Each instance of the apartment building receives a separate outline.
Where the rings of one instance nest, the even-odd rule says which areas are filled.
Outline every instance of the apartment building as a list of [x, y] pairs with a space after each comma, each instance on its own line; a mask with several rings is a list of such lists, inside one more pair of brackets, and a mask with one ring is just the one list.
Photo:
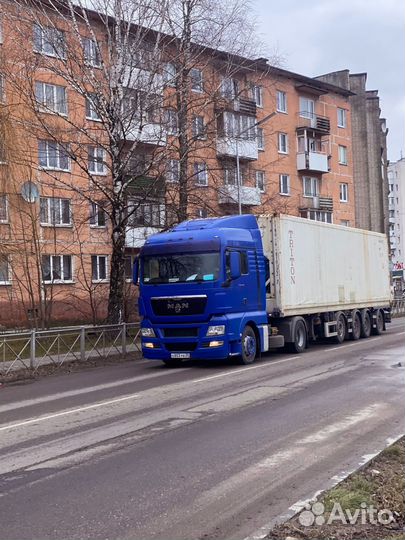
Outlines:
[[[122, 137], [118, 148], [109, 146], [110, 128], [101, 122], [100, 106], [112, 106], [110, 88], [103, 78], [107, 37], [99, 19], [89, 12], [89, 22], [81, 29], [82, 45], [69, 57], [66, 50], [73, 39], [65, 20], [35, 18], [31, 12], [17, 22], [12, 3], [4, 2], [3, 13], [11, 12], [1, 20], [0, 49], [0, 324], [61, 320], [99, 320], [105, 317], [109, 286], [114, 212], [125, 212], [125, 267], [127, 282], [126, 317], [135, 317], [135, 290], [130, 286], [131, 264], [147, 236], [175, 223], [181, 214], [191, 218], [238, 213], [287, 213], [320, 221], [351, 226], [355, 225], [355, 196], [351, 122], [350, 89], [269, 66], [265, 59], [248, 59], [207, 48], [200, 50], [188, 75], [188, 109], [186, 117], [178, 107], [177, 60], [169, 43], [157, 66], [154, 34], [143, 34], [144, 43], [125, 79], [120, 105]], [[120, 152], [120, 161], [128, 162], [122, 182], [126, 187], [126, 209], [114, 208], [113, 151]], [[23, 40], [24, 48], [15, 46]]]
[[397, 295], [401, 295], [405, 287], [404, 282], [405, 248], [405, 158], [399, 160], [389, 164], [388, 169], [389, 195], [388, 199], [389, 209], [389, 235], [390, 241], [392, 277], [395, 291]]
[[353, 95], [349, 97], [352, 121], [351, 125], [352, 135], [354, 191], [355, 195], [356, 227], [388, 234], [389, 225], [388, 218], [387, 137], [388, 130], [385, 119], [381, 117], [380, 100], [377, 90], [366, 90], [367, 77], [366, 73], [351, 74], [347, 69], [317, 77], [317, 79], [341, 86], [351, 91]]

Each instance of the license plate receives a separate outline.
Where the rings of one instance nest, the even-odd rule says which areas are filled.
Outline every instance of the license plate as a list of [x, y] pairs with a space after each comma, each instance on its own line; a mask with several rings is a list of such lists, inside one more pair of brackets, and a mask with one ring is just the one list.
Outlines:
[[189, 359], [190, 357], [190, 353], [171, 353], [171, 358], [176, 359]]

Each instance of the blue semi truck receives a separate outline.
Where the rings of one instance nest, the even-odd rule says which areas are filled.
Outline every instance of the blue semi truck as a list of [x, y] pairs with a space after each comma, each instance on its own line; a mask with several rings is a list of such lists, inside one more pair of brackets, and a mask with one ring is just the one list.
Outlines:
[[310, 341], [327, 338], [341, 344], [347, 338], [356, 339], [383, 332], [390, 317], [389, 311], [390, 289], [387, 242], [385, 235], [288, 216], [263, 216], [244, 215], [192, 220], [182, 223], [167, 232], [153, 235], [146, 241], [134, 266], [134, 283], [139, 285], [139, 311], [141, 318], [142, 352], [145, 358], [161, 360], [168, 366], [174, 366], [188, 359], [216, 360], [236, 357], [242, 364], [250, 364], [262, 353], [274, 348], [285, 347], [296, 353], [304, 352]]

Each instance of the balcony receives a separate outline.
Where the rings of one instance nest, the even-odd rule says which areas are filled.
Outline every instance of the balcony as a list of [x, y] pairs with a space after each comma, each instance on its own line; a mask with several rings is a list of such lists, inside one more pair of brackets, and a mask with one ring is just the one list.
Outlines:
[[[261, 193], [258, 188], [245, 186], [241, 186], [241, 193], [240, 191], [241, 201], [242, 205], [247, 206], [257, 206], [261, 205]], [[219, 204], [238, 204], [238, 190], [236, 185], [225, 185], [219, 188]]]
[[258, 160], [258, 145], [256, 139], [238, 139], [231, 137], [221, 137], [217, 139], [217, 153], [219, 156], [223, 156], [236, 158], [238, 150], [239, 159], [252, 160]]
[[124, 70], [123, 86], [137, 90], [141, 90], [149, 94], [163, 94], [164, 86], [163, 76], [160, 74], [153, 74], [147, 70], [134, 67], [133, 68], [127, 67]]
[[162, 229], [155, 227], [126, 227], [126, 235], [125, 248], [141, 248], [144, 244], [147, 238], [152, 235], [158, 233]]
[[329, 171], [328, 160], [327, 154], [319, 152], [313, 152], [310, 151], [306, 152], [302, 152], [297, 154], [297, 171], [308, 171], [326, 173]]
[[256, 102], [250, 99], [246, 99], [241, 97], [226, 97], [222, 96], [215, 102], [215, 107], [217, 111], [222, 111], [237, 112], [244, 115], [256, 116], [257, 110]]
[[164, 127], [157, 123], [149, 123], [141, 126], [140, 122], [132, 121], [124, 130], [123, 138], [127, 141], [134, 142], [136, 141], [151, 145], [164, 146], [167, 140], [167, 133]]
[[297, 113], [298, 117], [297, 124], [297, 129], [304, 128], [309, 128], [315, 130], [321, 134], [326, 135], [330, 133], [330, 118], [322, 116], [306, 111]]
[[329, 211], [333, 211], [333, 197], [313, 196], [314, 197], [301, 196], [300, 203], [300, 209], [312, 209]]

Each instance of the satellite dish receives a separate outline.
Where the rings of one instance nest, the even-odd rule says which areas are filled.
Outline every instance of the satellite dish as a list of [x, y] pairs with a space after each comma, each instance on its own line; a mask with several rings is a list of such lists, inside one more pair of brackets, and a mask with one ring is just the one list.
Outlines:
[[23, 199], [27, 202], [32, 203], [36, 202], [39, 198], [39, 191], [37, 185], [30, 181], [26, 181], [22, 186], [21, 191], [21, 195]]

